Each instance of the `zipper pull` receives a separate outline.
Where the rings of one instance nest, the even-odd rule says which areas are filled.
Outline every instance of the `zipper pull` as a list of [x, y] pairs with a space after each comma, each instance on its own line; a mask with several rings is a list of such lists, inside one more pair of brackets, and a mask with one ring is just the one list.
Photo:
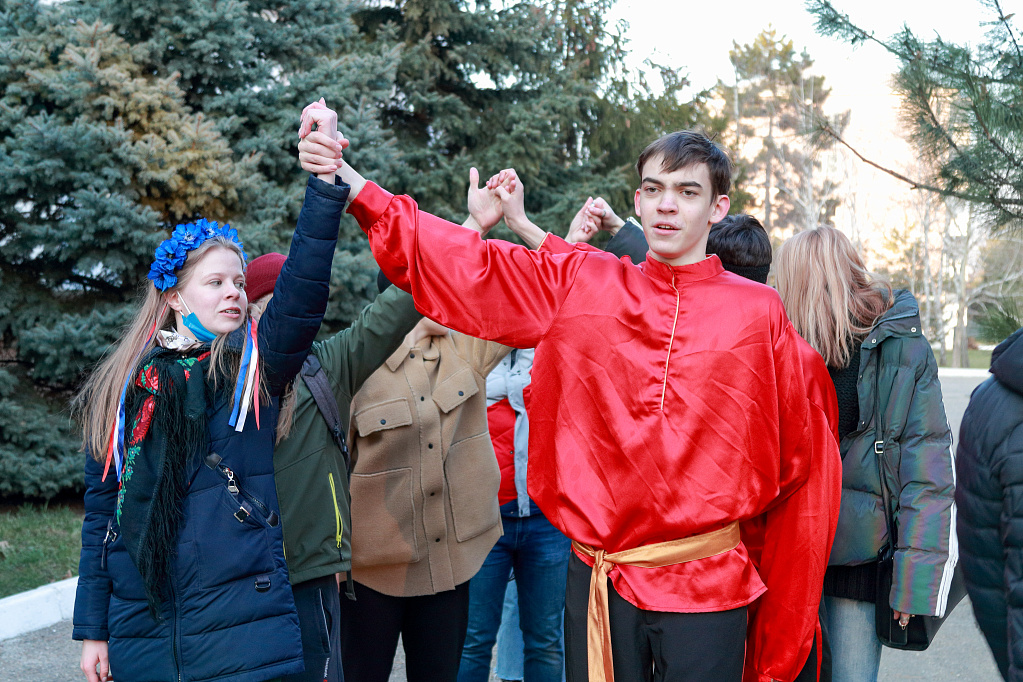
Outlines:
[[101, 569], [106, 570], [107, 564], [108, 545], [117, 539], [118, 533], [113, 528], [114, 519], [112, 517], [108, 522], [106, 533], [103, 541], [101, 553]]
[[227, 486], [228, 490], [234, 495], [239, 494], [240, 490], [236, 482], [234, 472], [228, 467], [224, 465], [221, 465], [221, 470], [228, 477]]

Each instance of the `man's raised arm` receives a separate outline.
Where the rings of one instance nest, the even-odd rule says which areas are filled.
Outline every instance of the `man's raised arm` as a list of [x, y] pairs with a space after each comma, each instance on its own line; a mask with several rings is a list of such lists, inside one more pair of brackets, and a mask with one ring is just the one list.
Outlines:
[[341, 150], [335, 142], [312, 131], [299, 144], [302, 167], [311, 172], [326, 172], [332, 166], [352, 189], [348, 211], [367, 234], [375, 258], [389, 280], [413, 295], [417, 308], [427, 316], [455, 330], [480, 338], [522, 348], [536, 346], [553, 322], [585, 258], [585, 254], [544, 255], [501, 240], [481, 240], [479, 234], [419, 210], [415, 201], [406, 196], [394, 196], [361, 176], [340, 158]]

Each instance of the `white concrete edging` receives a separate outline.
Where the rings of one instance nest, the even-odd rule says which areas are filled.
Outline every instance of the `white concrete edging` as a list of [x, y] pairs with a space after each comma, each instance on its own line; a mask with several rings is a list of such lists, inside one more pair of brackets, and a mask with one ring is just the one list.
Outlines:
[[0, 640], [8, 639], [52, 625], [64, 620], [72, 619], [78, 578], [75, 577], [0, 599]]

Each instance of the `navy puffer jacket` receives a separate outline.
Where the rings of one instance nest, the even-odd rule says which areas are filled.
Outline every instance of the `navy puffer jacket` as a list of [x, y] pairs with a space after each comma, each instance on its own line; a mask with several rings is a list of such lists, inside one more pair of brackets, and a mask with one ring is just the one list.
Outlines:
[[992, 356], [991, 377], [975, 390], [963, 418], [957, 452], [957, 480], [956, 500], [960, 511], [958, 533], [963, 574], [976, 617], [1002, 674], [1008, 680], [1023, 681], [1023, 328], [998, 345]]
[[[251, 415], [240, 434], [228, 425], [232, 397], [223, 389], [207, 407], [209, 447], [191, 457], [186, 477], [189, 481], [171, 572], [170, 599], [162, 603], [162, 618], [158, 623], [150, 615], [142, 580], [121, 540], [114, 518], [118, 484], [114, 475], [101, 482], [103, 466], [90, 456], [86, 461], [86, 494], [79, 581], [74, 614], [74, 639], [108, 640], [111, 673], [115, 679], [136, 682], [256, 682], [303, 671], [303, 662], [299, 627], [284, 557], [272, 461], [279, 394], [299, 370], [319, 328], [326, 305], [331, 262], [349, 186], [330, 186], [311, 177], [289, 256], [277, 282], [273, 298], [259, 324], [259, 345], [266, 371], [265, 380], [273, 398], [268, 409], [262, 408], [260, 431]], [[235, 515], [240, 503], [228, 489], [225, 472], [204, 465], [205, 456], [215, 452], [223, 458], [221, 464], [231, 469], [255, 512], [240, 521]]]

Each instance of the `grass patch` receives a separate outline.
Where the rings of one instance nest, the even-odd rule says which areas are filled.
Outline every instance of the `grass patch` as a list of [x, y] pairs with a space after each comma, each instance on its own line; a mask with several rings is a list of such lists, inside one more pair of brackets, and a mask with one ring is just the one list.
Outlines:
[[0, 510], [0, 598], [71, 577], [77, 573], [81, 542], [80, 534], [84, 514], [81, 509], [66, 505], [38, 505], [26, 504], [19, 507]]
[[[989, 369], [991, 361], [992, 350], [984, 350], [968, 349], [969, 367], [972, 369]], [[943, 367], [951, 367], [951, 351], [948, 351], [945, 364], [941, 365]], [[935, 355], [937, 359], [937, 352]]]

